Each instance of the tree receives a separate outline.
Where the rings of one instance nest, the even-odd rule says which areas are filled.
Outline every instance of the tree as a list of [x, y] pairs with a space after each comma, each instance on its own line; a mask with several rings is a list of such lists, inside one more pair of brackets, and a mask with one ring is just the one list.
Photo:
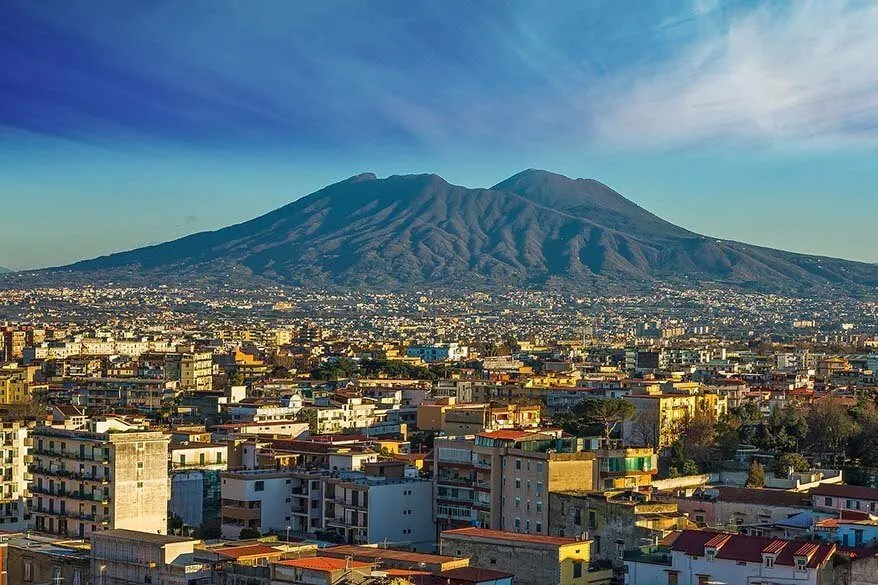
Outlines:
[[261, 537], [261, 533], [257, 529], [246, 528], [242, 528], [239, 534], [239, 540], [243, 540], [258, 539]]
[[722, 417], [716, 426], [714, 444], [720, 457], [724, 459], [732, 459], [737, 451], [742, 442], [741, 437], [743, 427], [740, 418], [734, 414], [728, 414]]
[[634, 417], [636, 412], [633, 404], [623, 399], [589, 399], [580, 403], [574, 410], [575, 414], [587, 424], [594, 424], [602, 427], [605, 440], [609, 443], [611, 436], [619, 424]]
[[657, 443], [659, 436], [659, 430], [658, 409], [655, 404], [652, 404], [636, 416], [632, 425], [632, 440], [634, 443], [648, 447], [654, 447]]
[[814, 451], [836, 454], [843, 451], [848, 441], [857, 431], [857, 426], [850, 414], [848, 409], [840, 399], [831, 396], [816, 403], [807, 416], [807, 442]]
[[763, 465], [754, 459], [749, 467], [746, 487], [755, 488], [760, 488], [764, 486], [765, 482], [765, 473]]
[[304, 407], [296, 413], [295, 421], [301, 423], [307, 423], [309, 428], [309, 432], [313, 434], [317, 434], [317, 409], [309, 407]]
[[806, 471], [809, 467], [807, 460], [801, 454], [795, 453], [784, 453], [778, 458], [775, 472], [775, 476], [779, 478], [785, 478], [789, 476], [791, 472], [799, 472]]

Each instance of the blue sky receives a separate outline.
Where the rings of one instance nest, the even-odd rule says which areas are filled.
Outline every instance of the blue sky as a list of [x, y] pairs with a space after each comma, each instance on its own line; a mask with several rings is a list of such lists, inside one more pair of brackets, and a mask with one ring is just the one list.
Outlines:
[[878, 5], [868, 1], [620, 0], [443, 2], [234, 0], [54, 1], [7, 0], [0, 8], [0, 213], [7, 218], [0, 230], [0, 264], [17, 269], [56, 265], [249, 219], [336, 180], [367, 170], [379, 174], [435, 171], [454, 183], [487, 187], [524, 168], [535, 167], [601, 180], [650, 210], [685, 227], [711, 235], [799, 251], [878, 262], [878, 59]]

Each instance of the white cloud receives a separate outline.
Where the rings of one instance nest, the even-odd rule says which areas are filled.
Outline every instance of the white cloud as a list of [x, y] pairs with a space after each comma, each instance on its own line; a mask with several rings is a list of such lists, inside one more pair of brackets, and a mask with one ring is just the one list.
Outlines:
[[724, 142], [791, 145], [799, 147], [874, 146], [878, 144], [878, 2], [846, 0], [798, 0], [788, 3], [764, 3], [746, 12], [716, 11], [716, 2], [701, 0], [694, 9], [725, 19], [721, 26], [704, 27], [698, 38], [665, 63], [653, 63], [649, 68], [617, 76], [601, 89], [603, 106], [598, 106], [594, 124], [602, 141], [626, 145], [681, 146], [711, 142]]

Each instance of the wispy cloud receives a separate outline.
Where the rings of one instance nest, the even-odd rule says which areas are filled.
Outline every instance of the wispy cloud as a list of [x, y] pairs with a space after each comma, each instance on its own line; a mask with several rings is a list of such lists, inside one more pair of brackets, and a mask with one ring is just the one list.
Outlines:
[[616, 75], [599, 89], [601, 105], [595, 111], [595, 129], [600, 140], [622, 145], [672, 147], [718, 142], [829, 148], [855, 145], [869, 147], [878, 146], [878, 3], [852, 0], [799, 0], [789, 3], [762, 3], [745, 11], [717, 11], [718, 3], [705, 0], [696, 3], [693, 14], [722, 19], [721, 26], [702, 27], [699, 36], [670, 59]]

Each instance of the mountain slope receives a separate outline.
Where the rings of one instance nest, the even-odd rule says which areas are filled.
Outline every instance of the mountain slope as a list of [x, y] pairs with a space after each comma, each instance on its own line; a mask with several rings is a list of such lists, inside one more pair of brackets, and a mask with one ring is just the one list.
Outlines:
[[258, 218], [219, 230], [195, 234], [175, 241], [76, 263], [57, 271], [165, 278], [225, 278], [235, 275], [291, 284], [500, 284], [535, 285], [556, 280], [584, 283], [600, 280], [702, 279], [777, 289], [803, 286], [878, 286], [878, 266], [794, 254], [708, 238], [666, 222], [596, 181], [570, 178], [531, 169], [487, 189], [470, 189], [450, 184], [437, 175], [408, 175], [377, 179], [373, 174], [361, 174], [323, 189]]
[[12, 270], [4, 267], [0, 266], [0, 274], [3, 274], [12, 272]]

